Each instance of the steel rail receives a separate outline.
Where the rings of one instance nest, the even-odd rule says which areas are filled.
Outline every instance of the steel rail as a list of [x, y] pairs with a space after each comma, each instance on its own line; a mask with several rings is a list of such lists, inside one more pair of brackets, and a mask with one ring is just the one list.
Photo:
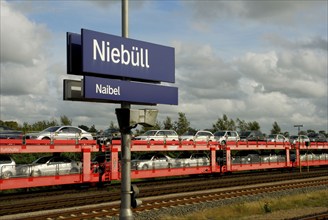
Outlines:
[[[141, 212], [159, 209], [166, 207], [170, 207], [183, 206], [198, 203], [208, 202], [233, 198], [258, 195], [259, 194], [302, 188], [328, 185], [328, 177], [319, 179], [303, 180], [299, 180], [287, 183], [278, 183], [253, 186], [246, 187], [219, 191], [215, 192], [199, 191], [193, 195], [182, 193], [184, 194], [172, 194], [168, 197], [152, 197], [144, 198], [144, 204], [134, 210], [134, 212]], [[15, 219], [26, 220], [31, 220], [46, 219], [50, 220], [61, 219], [73, 220], [82, 219], [94, 219], [97, 217], [111, 217], [118, 216], [119, 210], [119, 203], [114, 203], [112, 204], [107, 204], [94, 207], [81, 208], [76, 210], [60, 211], [59, 213], [45, 214], [37, 216], [32, 216], [17, 218]]]
[[[275, 181], [298, 179], [299, 178], [311, 178], [321, 176], [327, 176], [328, 171], [323, 171], [298, 174], [300, 173], [295, 173], [292, 175], [288, 173], [271, 176], [266, 175], [239, 177], [240, 178], [216, 179], [216, 178], [198, 181], [193, 181], [191, 182], [187, 180], [170, 183], [162, 184], [157, 183], [150, 185], [140, 186], [140, 197], [148, 197], [180, 192], [190, 192], [198, 190], [204, 190], [228, 187], [233, 186], [240, 186], [258, 183], [267, 183]], [[102, 191], [84, 195], [76, 194], [69, 197], [65, 195], [63, 196], [46, 197], [35, 200], [20, 200], [17, 202], [7, 202], [4, 204], [0, 205], [0, 216], [20, 213], [24, 213], [42, 210], [56, 209], [70, 207], [101, 203], [115, 201], [119, 200], [120, 198], [118, 189], [110, 191]]]

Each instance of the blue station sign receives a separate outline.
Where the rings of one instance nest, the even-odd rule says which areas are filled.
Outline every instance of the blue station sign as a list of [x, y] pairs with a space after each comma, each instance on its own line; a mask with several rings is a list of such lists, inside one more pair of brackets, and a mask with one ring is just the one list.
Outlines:
[[[83, 94], [80, 98], [76, 98], [77, 101], [89, 101], [115, 103], [124, 102], [130, 102], [136, 104], [165, 104], [178, 105], [178, 87], [173, 87], [160, 85], [160, 82], [175, 83], [175, 63], [174, 48], [112, 35], [85, 29], [81, 29], [81, 34], [73, 33], [67, 33], [67, 73], [71, 74], [84, 76], [83, 83], [81, 90]], [[73, 98], [68, 100], [75, 100]]]
[[174, 48], [136, 40], [128, 38], [125, 38], [85, 29], [82, 29], [81, 33], [82, 55], [82, 72], [85, 73], [109, 76], [124, 77], [149, 81], [166, 82], [175, 83], [175, 63]]
[[178, 88], [146, 83], [135, 82], [131, 81], [119, 80], [106, 78], [102, 78], [89, 76], [84, 76], [83, 83], [84, 98], [89, 99], [99, 100], [111, 102], [123, 101], [128, 102], [143, 104], [163, 104], [178, 105]]
[[67, 74], [79, 75], [83, 75], [82, 70], [82, 55], [81, 40], [81, 36], [80, 34], [72, 33], [67, 33]]

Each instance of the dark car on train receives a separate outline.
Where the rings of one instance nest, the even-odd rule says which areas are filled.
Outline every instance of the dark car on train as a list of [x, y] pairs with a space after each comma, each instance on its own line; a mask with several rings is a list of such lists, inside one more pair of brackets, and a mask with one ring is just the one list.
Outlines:
[[0, 126], [0, 139], [22, 139], [24, 134], [22, 131], [15, 130], [6, 126]]
[[113, 128], [109, 128], [105, 130], [101, 132], [100, 132], [97, 134], [96, 139], [99, 144], [103, 144], [108, 145], [114, 140], [120, 140], [121, 138], [121, 134], [119, 129]]
[[243, 131], [239, 132], [240, 140], [243, 141], [265, 141], [265, 137], [261, 131], [251, 130], [253, 131]]
[[320, 133], [316, 133], [312, 132], [314, 133], [310, 133], [306, 136], [308, 136], [310, 140], [310, 142], [326, 142], [327, 140], [327, 138], [324, 134]]

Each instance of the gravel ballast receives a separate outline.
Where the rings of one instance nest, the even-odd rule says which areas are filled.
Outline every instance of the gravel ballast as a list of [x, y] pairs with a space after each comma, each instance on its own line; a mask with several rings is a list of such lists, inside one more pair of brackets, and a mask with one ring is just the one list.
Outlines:
[[[208, 208], [215, 208], [227, 206], [242, 203], [252, 202], [267, 199], [281, 198], [293, 195], [303, 194], [316, 191], [323, 190], [328, 190], [326, 185], [319, 187], [314, 187], [281, 191], [272, 193], [267, 193], [251, 196], [234, 198], [222, 200], [208, 202], [196, 204], [181, 206], [177, 207], [165, 208], [158, 210], [153, 210], [146, 212], [138, 213], [134, 213], [135, 220], [148, 220], [169, 219], [169, 216], [182, 216], [189, 215], [194, 212], [198, 212]], [[263, 219], [283, 219], [294, 218], [310, 214], [323, 212], [328, 211], [328, 207], [319, 207], [317, 208], [311, 208], [296, 210], [283, 211], [275, 213], [276, 212], [269, 213], [264, 216], [263, 215]], [[242, 219], [262, 219], [262, 216], [253, 216], [249, 217], [245, 216], [246, 217]]]

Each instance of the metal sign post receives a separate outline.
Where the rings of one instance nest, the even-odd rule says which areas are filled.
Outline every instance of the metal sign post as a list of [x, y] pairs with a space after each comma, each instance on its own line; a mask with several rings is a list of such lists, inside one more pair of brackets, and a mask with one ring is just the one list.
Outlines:
[[122, 37], [85, 29], [81, 29], [81, 33], [67, 33], [66, 37], [67, 41], [66, 47], [67, 55], [67, 74], [80, 75], [84, 76], [82, 80], [64, 80], [64, 88], [63, 99], [73, 101], [113, 103], [121, 103], [121, 108], [116, 109], [116, 112], [122, 136], [121, 141], [121, 199], [120, 220], [132, 220], [133, 218], [131, 207], [135, 207], [141, 203], [141, 201], [136, 200], [139, 191], [136, 186], [131, 186], [131, 129], [138, 124], [146, 126], [153, 126], [156, 122], [157, 110], [131, 110], [131, 104], [153, 105], [162, 104], [178, 105], [178, 88], [159, 84], [162, 82], [175, 83], [175, 63], [174, 48], [128, 38], [128, 0], [122, 0]]
[[120, 220], [129, 220], [133, 218], [131, 207], [135, 208], [143, 202], [136, 199], [139, 193], [139, 189], [135, 186], [131, 186], [131, 151], [130, 147], [131, 143], [131, 129], [134, 128], [139, 124], [146, 126], [155, 126], [158, 110], [146, 109], [136, 110], [130, 109], [130, 106], [126, 104], [122, 104], [122, 107], [115, 110], [117, 117], [122, 136], [122, 143], [121, 150], [122, 154], [121, 163], [121, 197]]
[[[130, 150], [131, 142], [131, 129], [128, 125], [128, 128], [122, 128], [121, 146], [121, 150], [122, 154], [121, 163], [122, 172], [121, 181], [121, 201], [120, 214], [119, 218], [122, 220], [133, 220], [133, 214], [131, 208], [131, 169], [131, 148]], [[128, 0], [122, 0], [122, 37], [128, 38]], [[121, 107], [123, 109], [131, 109], [131, 104], [122, 102]]]
[[[121, 153], [122, 151], [121, 160], [121, 199], [120, 216], [119, 216], [121, 220], [132, 220], [133, 216], [131, 208], [131, 172], [131, 152], [130, 148], [131, 144], [131, 129], [128, 124], [127, 125], [121, 126], [120, 127], [121, 132], [122, 136], [121, 141]], [[125, 109], [129, 110], [126, 112], [129, 112], [130, 108], [130, 104], [122, 103], [121, 105], [121, 109]], [[129, 117], [128, 113], [126, 116]]]

